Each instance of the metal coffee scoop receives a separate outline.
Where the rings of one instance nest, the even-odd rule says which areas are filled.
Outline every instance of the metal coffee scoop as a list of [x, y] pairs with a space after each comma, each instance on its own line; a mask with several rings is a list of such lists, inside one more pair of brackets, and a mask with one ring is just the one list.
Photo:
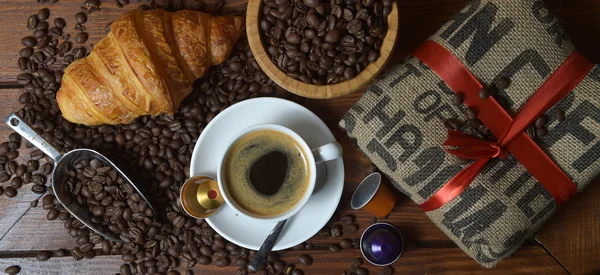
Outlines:
[[14, 113], [7, 117], [6, 122], [10, 127], [54, 160], [55, 164], [52, 174], [52, 187], [56, 198], [65, 208], [68, 212], [92, 230], [109, 240], [117, 242], [123, 242], [118, 235], [110, 231], [104, 231], [91, 222], [90, 212], [86, 206], [79, 205], [76, 200], [72, 199], [68, 189], [67, 180], [69, 174], [69, 170], [74, 170], [74, 165], [80, 161], [95, 158], [102, 161], [105, 165], [109, 166], [116, 171], [119, 176], [127, 183], [131, 185], [140, 198], [147, 203], [148, 207], [156, 214], [150, 203], [145, 197], [123, 172], [109, 160], [101, 154], [91, 149], [76, 149], [68, 152], [62, 155], [49, 143], [36, 133], [27, 123]]

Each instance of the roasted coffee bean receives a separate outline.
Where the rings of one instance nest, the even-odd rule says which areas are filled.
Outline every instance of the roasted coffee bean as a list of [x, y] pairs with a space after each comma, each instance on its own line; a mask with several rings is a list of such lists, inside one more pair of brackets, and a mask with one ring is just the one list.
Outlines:
[[22, 85], [24, 85], [30, 83], [31, 83], [32, 78], [33, 78], [31, 74], [26, 73], [22, 73], [17, 76], [17, 82]]
[[[61, 36], [63, 34], [63, 30], [60, 28], [56, 26], [55, 26], [48, 29], [49, 33], [50, 36], [55, 37]], [[48, 38], [50, 38], [49, 36]]]
[[50, 251], [41, 251], [37, 253], [36, 258], [39, 261], [46, 261], [50, 259], [52, 255]]
[[44, 157], [44, 153], [41, 150], [37, 149], [32, 151], [31, 150], [30, 157], [33, 160], [38, 160]]
[[110, 29], [112, 22], [109, 22], [105, 27], [105, 32], [108, 34], [110, 31]]
[[11, 186], [16, 189], [22, 188], [21, 187], [23, 183], [22, 180], [22, 178], [18, 177], [14, 177], [11, 181]]
[[32, 60], [39, 64], [40, 63], [42, 63], [46, 58], [45, 54], [42, 52], [35, 52], [31, 59]]
[[88, 19], [87, 14], [83, 12], [79, 12], [75, 14], [75, 18], [77, 23], [82, 24], [86, 23]]
[[73, 54], [68, 54], [64, 56], [63, 61], [67, 63], [70, 63], [75, 59]]
[[329, 250], [333, 252], [339, 252], [341, 249], [340, 245], [336, 244], [330, 244], [328, 247]]
[[65, 249], [59, 249], [55, 250], [52, 254], [54, 254], [51, 256], [56, 257], [64, 257], [67, 253]]
[[59, 220], [63, 220], [63, 221], [68, 219], [70, 218], [70, 214], [67, 212], [60, 212], [59, 216], [58, 217]]
[[[17, 194], [17, 190], [11, 186], [9, 186], [4, 188], [4, 193], [7, 197], [12, 198], [16, 196]], [[0, 173], [0, 176], [4, 174], [6, 173]]]
[[101, 0], [86, 0], [84, 3], [85, 6], [92, 7], [99, 7], [101, 2], [99, 1]]
[[26, 47], [32, 48], [36, 46], [37, 45], [37, 41], [34, 37], [30, 36], [26, 36], [28, 37], [24, 37], [21, 41], [22, 45], [24, 45]]
[[544, 127], [540, 128], [537, 128], [536, 131], [536, 136], [539, 138], [541, 138], [547, 135], [548, 133], [548, 129]]
[[532, 125], [526, 129], [526, 132], [528, 136], [532, 138], [536, 138], [536, 128]]
[[21, 269], [20, 266], [16, 265], [11, 265], [13, 266], [10, 266], [5, 269], [5, 273], [9, 274], [10, 275], [15, 275], [19, 273]]
[[566, 116], [564, 111], [561, 109], [556, 109], [556, 116], [558, 121], [560, 122], [564, 122], [566, 120]]
[[47, 8], [43, 8], [39, 10], [38, 9], [37, 15], [37, 19], [40, 19], [38, 20], [43, 21], [49, 18], [50, 14], [50, 10]]
[[219, 257], [225, 257], [229, 256], [229, 252], [225, 250], [220, 250], [222, 251], [219, 251], [215, 254]]
[[[30, 183], [32, 182], [32, 174], [31, 172], [25, 172], [22, 177], [23, 180], [25, 184]], [[26, 171], [26, 167], [24, 165], [20, 165], [17, 169], [19, 169], [21, 167], [25, 168], [24, 172], [25, 171]]]
[[40, 185], [34, 184], [36, 185], [33, 185], [31, 189], [32, 191], [33, 192], [37, 194], [41, 194], [45, 192], [46, 188], [44, 187], [46, 186]]
[[342, 239], [344, 240], [340, 241], [340, 246], [344, 249], [348, 249], [352, 247], [352, 242], [348, 239]]
[[464, 100], [464, 94], [462, 93], [455, 93], [453, 96], [452, 100], [452, 104], [456, 106], [459, 106], [463, 104]]
[[352, 224], [353, 225], [344, 225], [343, 228], [343, 233], [346, 234], [350, 234], [355, 233], [358, 229], [358, 227], [357, 226]]
[[30, 30], [34, 30], [36, 27], [38, 23], [38, 19], [36, 15], [30, 15], [27, 22], [27, 28]]
[[88, 33], [84, 32], [80, 32], [80, 33], [76, 35], [75, 40], [76, 42], [81, 44], [86, 42], [88, 39]]
[[306, 266], [308, 266], [312, 265], [313, 261], [312, 257], [311, 257], [307, 254], [301, 254], [298, 259], [300, 263]]
[[548, 121], [548, 118], [544, 115], [542, 115], [535, 120], [534, 125], [537, 128], [541, 128], [545, 127]]
[[222, 267], [229, 266], [231, 261], [230, 260], [228, 257], [220, 257], [215, 260], [215, 265], [219, 267]]
[[39, 21], [35, 28], [36, 30], [45, 29], [43, 30], [48, 30], [49, 26], [49, 23], [45, 21], [41, 21], [40, 23]]
[[335, 225], [331, 230], [331, 236], [334, 237], [338, 237], [342, 235], [342, 226], [340, 225]]
[[199, 256], [197, 259], [197, 263], [201, 264], [202, 265], [207, 265], [211, 263], [211, 258], [206, 256]]
[[362, 267], [358, 267], [360, 268], [357, 268], [355, 272], [356, 272], [357, 275], [368, 275], [369, 273], [369, 272], [366, 268]]
[[353, 215], [345, 215], [341, 217], [340, 220], [343, 224], [348, 225], [353, 223], [355, 218], [354, 217]]
[[296, 267], [292, 264], [290, 264], [286, 266], [285, 267], [283, 271], [283, 274], [286, 275], [291, 275], [295, 268]]
[[59, 211], [55, 209], [50, 209], [52, 210], [48, 211], [47, 216], [46, 216], [48, 220], [54, 220], [58, 218], [58, 216], [60, 213]]
[[58, 17], [60, 18], [55, 18], [54, 23], [55, 26], [62, 29], [65, 27], [66, 27], [66, 21], [62, 18]]
[[[26, 48], [21, 49], [19, 53], [19, 57], [20, 56], [24, 58], [28, 58], [32, 56], [34, 52], [33, 48], [29, 47], [24, 47]], [[28, 83], [23, 83], [26, 84]]]
[[124, 275], [130, 275], [132, 274], [131, 269], [129, 264], [122, 264], [119, 270], [120, 270], [121, 274]]
[[42, 30], [38, 30], [34, 31], [33, 36], [34, 38], [39, 39], [43, 38], [44, 37], [48, 34], [48, 31], [46, 30], [40, 29]]
[[125, 262], [133, 262], [137, 259], [136, 258], [133, 254], [129, 253], [124, 253], [123, 255], [122, 253], [121, 259]]
[[85, 48], [79, 47], [81, 48], [76, 48], [73, 52], [74, 57], [75, 59], [79, 59], [84, 57], [86, 56], [86, 52]]
[[27, 169], [29, 172], [33, 172], [37, 170], [38, 170], [39, 166], [39, 162], [35, 160], [29, 160], [27, 163]]
[[[31, 71], [29, 72], [34, 72], [31, 70], [29, 70], [28, 65], [29, 59], [25, 57], [21, 57], [18, 59], [18, 63], [17, 63], [20, 69], [24, 71], [27, 70]], [[33, 86], [30, 87], [34, 88]]]
[[[47, 56], [51, 57], [56, 55], [58, 52], [56, 48], [51, 46], [48, 46], [43, 49], [43, 50], [46, 55]], [[55, 82], [54, 74], [52, 73], [48, 73], [43, 76], [42, 80], [47, 83], [50, 82]]]
[[291, 274], [294, 275], [304, 275], [304, 272], [302, 270], [298, 269], [294, 269]]
[[235, 264], [237, 266], [243, 266], [243, 267], [247, 266], [249, 261], [248, 260], [247, 258], [239, 257], [237, 259], [236, 257]]
[[489, 88], [485, 87], [482, 87], [479, 92], [479, 94], [478, 94], [480, 99], [486, 99], [490, 97], [490, 92]]

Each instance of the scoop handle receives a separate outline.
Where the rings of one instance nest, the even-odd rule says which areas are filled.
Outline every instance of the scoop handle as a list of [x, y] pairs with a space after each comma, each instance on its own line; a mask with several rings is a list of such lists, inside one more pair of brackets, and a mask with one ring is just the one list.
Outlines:
[[14, 130], [24, 138], [30, 142], [43, 152], [50, 157], [56, 162], [61, 158], [61, 154], [49, 143], [39, 135], [35, 131], [28, 123], [12, 112], [6, 119], [6, 124]]

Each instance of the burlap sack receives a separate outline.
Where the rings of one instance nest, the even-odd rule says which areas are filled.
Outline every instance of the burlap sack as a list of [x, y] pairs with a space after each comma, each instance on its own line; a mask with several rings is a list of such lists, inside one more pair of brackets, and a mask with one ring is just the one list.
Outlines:
[[[443, 122], [453, 117], [465, 120], [459, 109], [451, 104], [452, 92], [438, 76], [413, 56], [379, 78], [339, 123], [357, 143], [360, 149], [394, 182], [395, 186], [417, 203], [422, 203], [457, 173], [466, 167], [440, 148], [447, 135]], [[541, 0], [475, 0], [430, 38], [451, 51], [473, 74], [485, 86], [502, 76], [512, 79], [512, 85], [499, 93], [510, 101], [510, 112], [515, 114], [526, 101], [566, 59], [574, 49], [558, 22]], [[513, 156], [503, 160], [497, 158], [491, 161], [464, 192], [441, 208], [426, 214], [469, 255], [484, 266], [491, 267], [512, 253], [546, 221], [550, 218], [556, 209], [556, 203], [546, 191]], [[576, 184], [579, 192], [597, 176], [600, 170], [600, 66], [596, 66], [572, 92], [548, 112], [550, 133], [538, 142]], [[558, 123], [554, 108], [559, 108], [567, 112], [567, 121]]]

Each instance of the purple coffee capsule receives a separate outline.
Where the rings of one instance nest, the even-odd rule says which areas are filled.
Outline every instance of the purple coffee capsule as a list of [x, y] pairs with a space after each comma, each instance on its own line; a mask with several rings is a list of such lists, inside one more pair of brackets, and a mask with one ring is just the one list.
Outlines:
[[395, 262], [402, 254], [404, 246], [404, 242], [401, 234], [397, 228], [388, 223], [375, 223], [366, 229], [361, 236], [360, 245], [361, 252], [364, 258], [372, 264], [378, 266], [386, 266]]

